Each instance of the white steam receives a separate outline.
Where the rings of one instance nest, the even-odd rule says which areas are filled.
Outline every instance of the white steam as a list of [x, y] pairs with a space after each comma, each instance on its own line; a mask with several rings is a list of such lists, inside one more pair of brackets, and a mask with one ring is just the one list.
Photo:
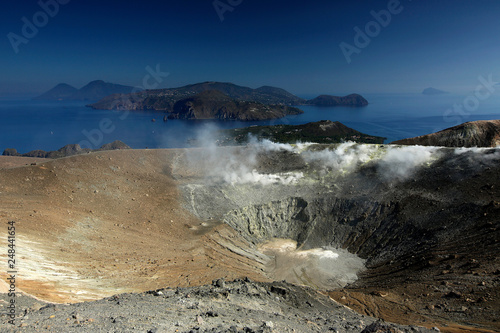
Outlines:
[[207, 125], [203, 130], [198, 133], [197, 142], [202, 143], [202, 151], [187, 152], [187, 154], [190, 165], [200, 167], [209, 181], [222, 182], [234, 185], [239, 184], [258, 184], [263, 185], [280, 184], [289, 185], [297, 183], [305, 175], [301, 172], [287, 172], [270, 174], [266, 173], [260, 173], [256, 170], [257, 166], [257, 156], [261, 153], [284, 151], [292, 152], [296, 149], [304, 149], [307, 145], [293, 146], [288, 144], [275, 143], [269, 140], [258, 140], [254, 138], [250, 138], [249, 143], [246, 147], [219, 147], [214, 133], [219, 129], [213, 125]]
[[334, 150], [326, 149], [319, 151], [307, 151], [302, 154], [305, 161], [309, 163], [314, 162], [332, 170], [338, 171], [342, 173], [349, 172], [373, 159], [379, 148], [374, 145], [362, 145], [351, 142], [339, 144]]
[[488, 160], [495, 160], [500, 158], [500, 147], [492, 148], [483, 148], [474, 147], [470, 148], [456, 148], [454, 152], [455, 152], [456, 155], [473, 154], [474, 158], [476, 159], [480, 159], [485, 161]]
[[413, 146], [384, 146], [378, 145], [358, 144], [351, 142], [339, 144], [334, 150], [327, 149], [319, 151], [308, 151], [303, 154], [305, 160], [310, 163], [318, 163], [322, 166], [330, 171], [334, 171], [343, 174], [351, 172], [368, 163], [372, 163], [376, 166], [378, 175], [385, 180], [403, 180], [412, 176], [415, 171], [420, 167], [428, 165], [440, 157], [439, 148], [435, 147]]
[[382, 157], [378, 163], [378, 171], [382, 177], [387, 180], [395, 178], [402, 180], [412, 176], [417, 169], [417, 168], [430, 165], [434, 161], [440, 157], [439, 148], [435, 147], [413, 146], [406, 146], [400, 147], [394, 146], [390, 146], [387, 150], [386, 154]]
[[359, 272], [365, 268], [365, 261], [357, 256], [341, 249], [325, 248], [318, 248], [307, 250], [298, 250], [296, 242], [292, 240], [280, 239], [274, 239], [259, 246], [259, 250], [266, 254], [271, 258], [266, 266], [266, 272], [276, 280], [285, 280], [291, 283], [301, 284], [324, 289], [328, 289], [342, 287], [357, 280]]
[[277, 174], [265, 174], [259, 173], [255, 170], [250, 171], [241, 169], [237, 171], [233, 170], [228, 172], [223, 172], [223, 178], [225, 182], [232, 184], [239, 184], [258, 183], [263, 185], [267, 185], [279, 183], [287, 185], [294, 184], [298, 182], [304, 176], [302, 172], [292, 172]]
[[[311, 147], [312, 143], [285, 144], [251, 138], [248, 145], [244, 147], [219, 147], [213, 134], [218, 130], [213, 126], [207, 126], [199, 133], [197, 141], [203, 143], [202, 149], [188, 155], [190, 164], [199, 166], [209, 181], [221, 182], [231, 184], [253, 184], [266, 185], [279, 184], [290, 185], [298, 183], [307, 176], [309, 171], [315, 172], [319, 177], [344, 175], [357, 171], [360, 167], [367, 166], [373, 167], [379, 178], [384, 181], [403, 181], [412, 177], [419, 168], [428, 167], [442, 156], [446, 148], [422, 146], [408, 146], [361, 144], [350, 142], [330, 146], [324, 150], [319, 147]], [[263, 173], [258, 171], [258, 158], [259, 154], [273, 153], [281, 151], [299, 155], [309, 167], [308, 171], [295, 172]], [[455, 154], [470, 154], [470, 158], [479, 158], [484, 161], [499, 159], [500, 149], [462, 148], [456, 148]]]
[[292, 145], [288, 144], [278, 143], [273, 142], [267, 139], [258, 140], [256, 137], [251, 136], [249, 140], [249, 146], [252, 146], [257, 148], [258, 150], [268, 152], [284, 151], [288, 151], [290, 152], [295, 150], [295, 149]]

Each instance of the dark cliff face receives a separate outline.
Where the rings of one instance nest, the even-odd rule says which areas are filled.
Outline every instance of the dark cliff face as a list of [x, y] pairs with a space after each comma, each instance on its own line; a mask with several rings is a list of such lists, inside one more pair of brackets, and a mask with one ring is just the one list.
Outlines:
[[277, 105], [267, 105], [260, 103], [234, 100], [222, 92], [215, 90], [208, 90], [194, 96], [178, 101], [174, 104], [173, 111], [169, 116], [170, 119], [209, 119], [232, 120], [241, 120], [246, 121], [271, 119], [280, 118], [290, 114], [298, 114], [303, 112], [298, 109], [290, 107]]
[[364, 106], [368, 105], [368, 101], [359, 94], [351, 94], [343, 97], [327, 95], [321, 95], [313, 99], [307, 101], [307, 104], [319, 106]]
[[479, 121], [469, 122], [453, 127], [434, 133], [422, 136], [395, 141], [393, 144], [410, 145], [436, 146], [455, 147], [496, 147], [500, 145], [500, 120], [492, 120], [488, 121]]

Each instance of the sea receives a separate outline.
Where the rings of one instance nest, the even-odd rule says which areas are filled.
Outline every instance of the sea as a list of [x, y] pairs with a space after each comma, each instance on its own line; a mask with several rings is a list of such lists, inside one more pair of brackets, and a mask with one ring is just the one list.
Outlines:
[[347, 126], [367, 134], [385, 137], [387, 143], [397, 140], [431, 133], [469, 121], [500, 119], [500, 94], [496, 93], [481, 101], [472, 94], [468, 95], [445, 94], [441, 95], [406, 94], [363, 94], [370, 104], [365, 107], [333, 107], [299, 106], [305, 113], [274, 120], [253, 122], [203, 120], [173, 120], [163, 121], [163, 113], [147, 111], [130, 111], [96, 110], [84, 106], [90, 102], [75, 102], [59, 101], [53, 102], [26, 100], [0, 101], [0, 153], [7, 148], [15, 148], [20, 154], [39, 149], [47, 151], [56, 150], [68, 144], [79, 144], [84, 148], [95, 149], [106, 143], [119, 139], [133, 148], [180, 148], [189, 147], [195, 139], [203, 138], [219, 129], [225, 129], [259, 125], [273, 125], [284, 124], [297, 125], [322, 120], [339, 121]]

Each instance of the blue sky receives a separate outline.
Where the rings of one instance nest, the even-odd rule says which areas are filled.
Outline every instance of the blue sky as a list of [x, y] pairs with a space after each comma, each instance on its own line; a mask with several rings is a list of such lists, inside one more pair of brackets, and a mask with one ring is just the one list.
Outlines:
[[[148, 66], [155, 67], [158, 63], [162, 71], [171, 73], [159, 86], [172, 87], [204, 81], [225, 81], [255, 88], [264, 85], [278, 86], [298, 95], [361, 93], [419, 92], [430, 86], [454, 92], [469, 92], [478, 84], [477, 77], [491, 75], [500, 82], [500, 1], [491, 0], [401, 1], [297, 1], [221, 0], [217, 3], [231, 9], [224, 12], [222, 22], [212, 0], [202, 1], [123, 1], [41, 0], [42, 3], [59, 3], [58, 13], [41, 24], [36, 33], [17, 45], [17, 54], [9, 38], [15, 35], [23, 38], [23, 16], [32, 24], [35, 18], [43, 19], [42, 8], [36, 0], [8, 1], [0, 14], [0, 98], [32, 97], [50, 88], [63, 81], [78, 88], [95, 79], [140, 87]], [[398, 14], [392, 14], [390, 23], [372, 31], [369, 44], [352, 54], [349, 64], [339, 46], [342, 42], [354, 46], [355, 26], [363, 31], [374, 19], [371, 12], [377, 12], [397, 7]]]

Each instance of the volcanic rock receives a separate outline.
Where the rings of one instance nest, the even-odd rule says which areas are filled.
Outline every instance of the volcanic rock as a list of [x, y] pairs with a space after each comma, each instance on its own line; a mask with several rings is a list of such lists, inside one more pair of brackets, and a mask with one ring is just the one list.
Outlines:
[[457, 147], [496, 147], [500, 145], [500, 120], [487, 120], [485, 121], [479, 121], [467, 122], [435, 133], [396, 141], [391, 144], [412, 145], [434, 146]]

